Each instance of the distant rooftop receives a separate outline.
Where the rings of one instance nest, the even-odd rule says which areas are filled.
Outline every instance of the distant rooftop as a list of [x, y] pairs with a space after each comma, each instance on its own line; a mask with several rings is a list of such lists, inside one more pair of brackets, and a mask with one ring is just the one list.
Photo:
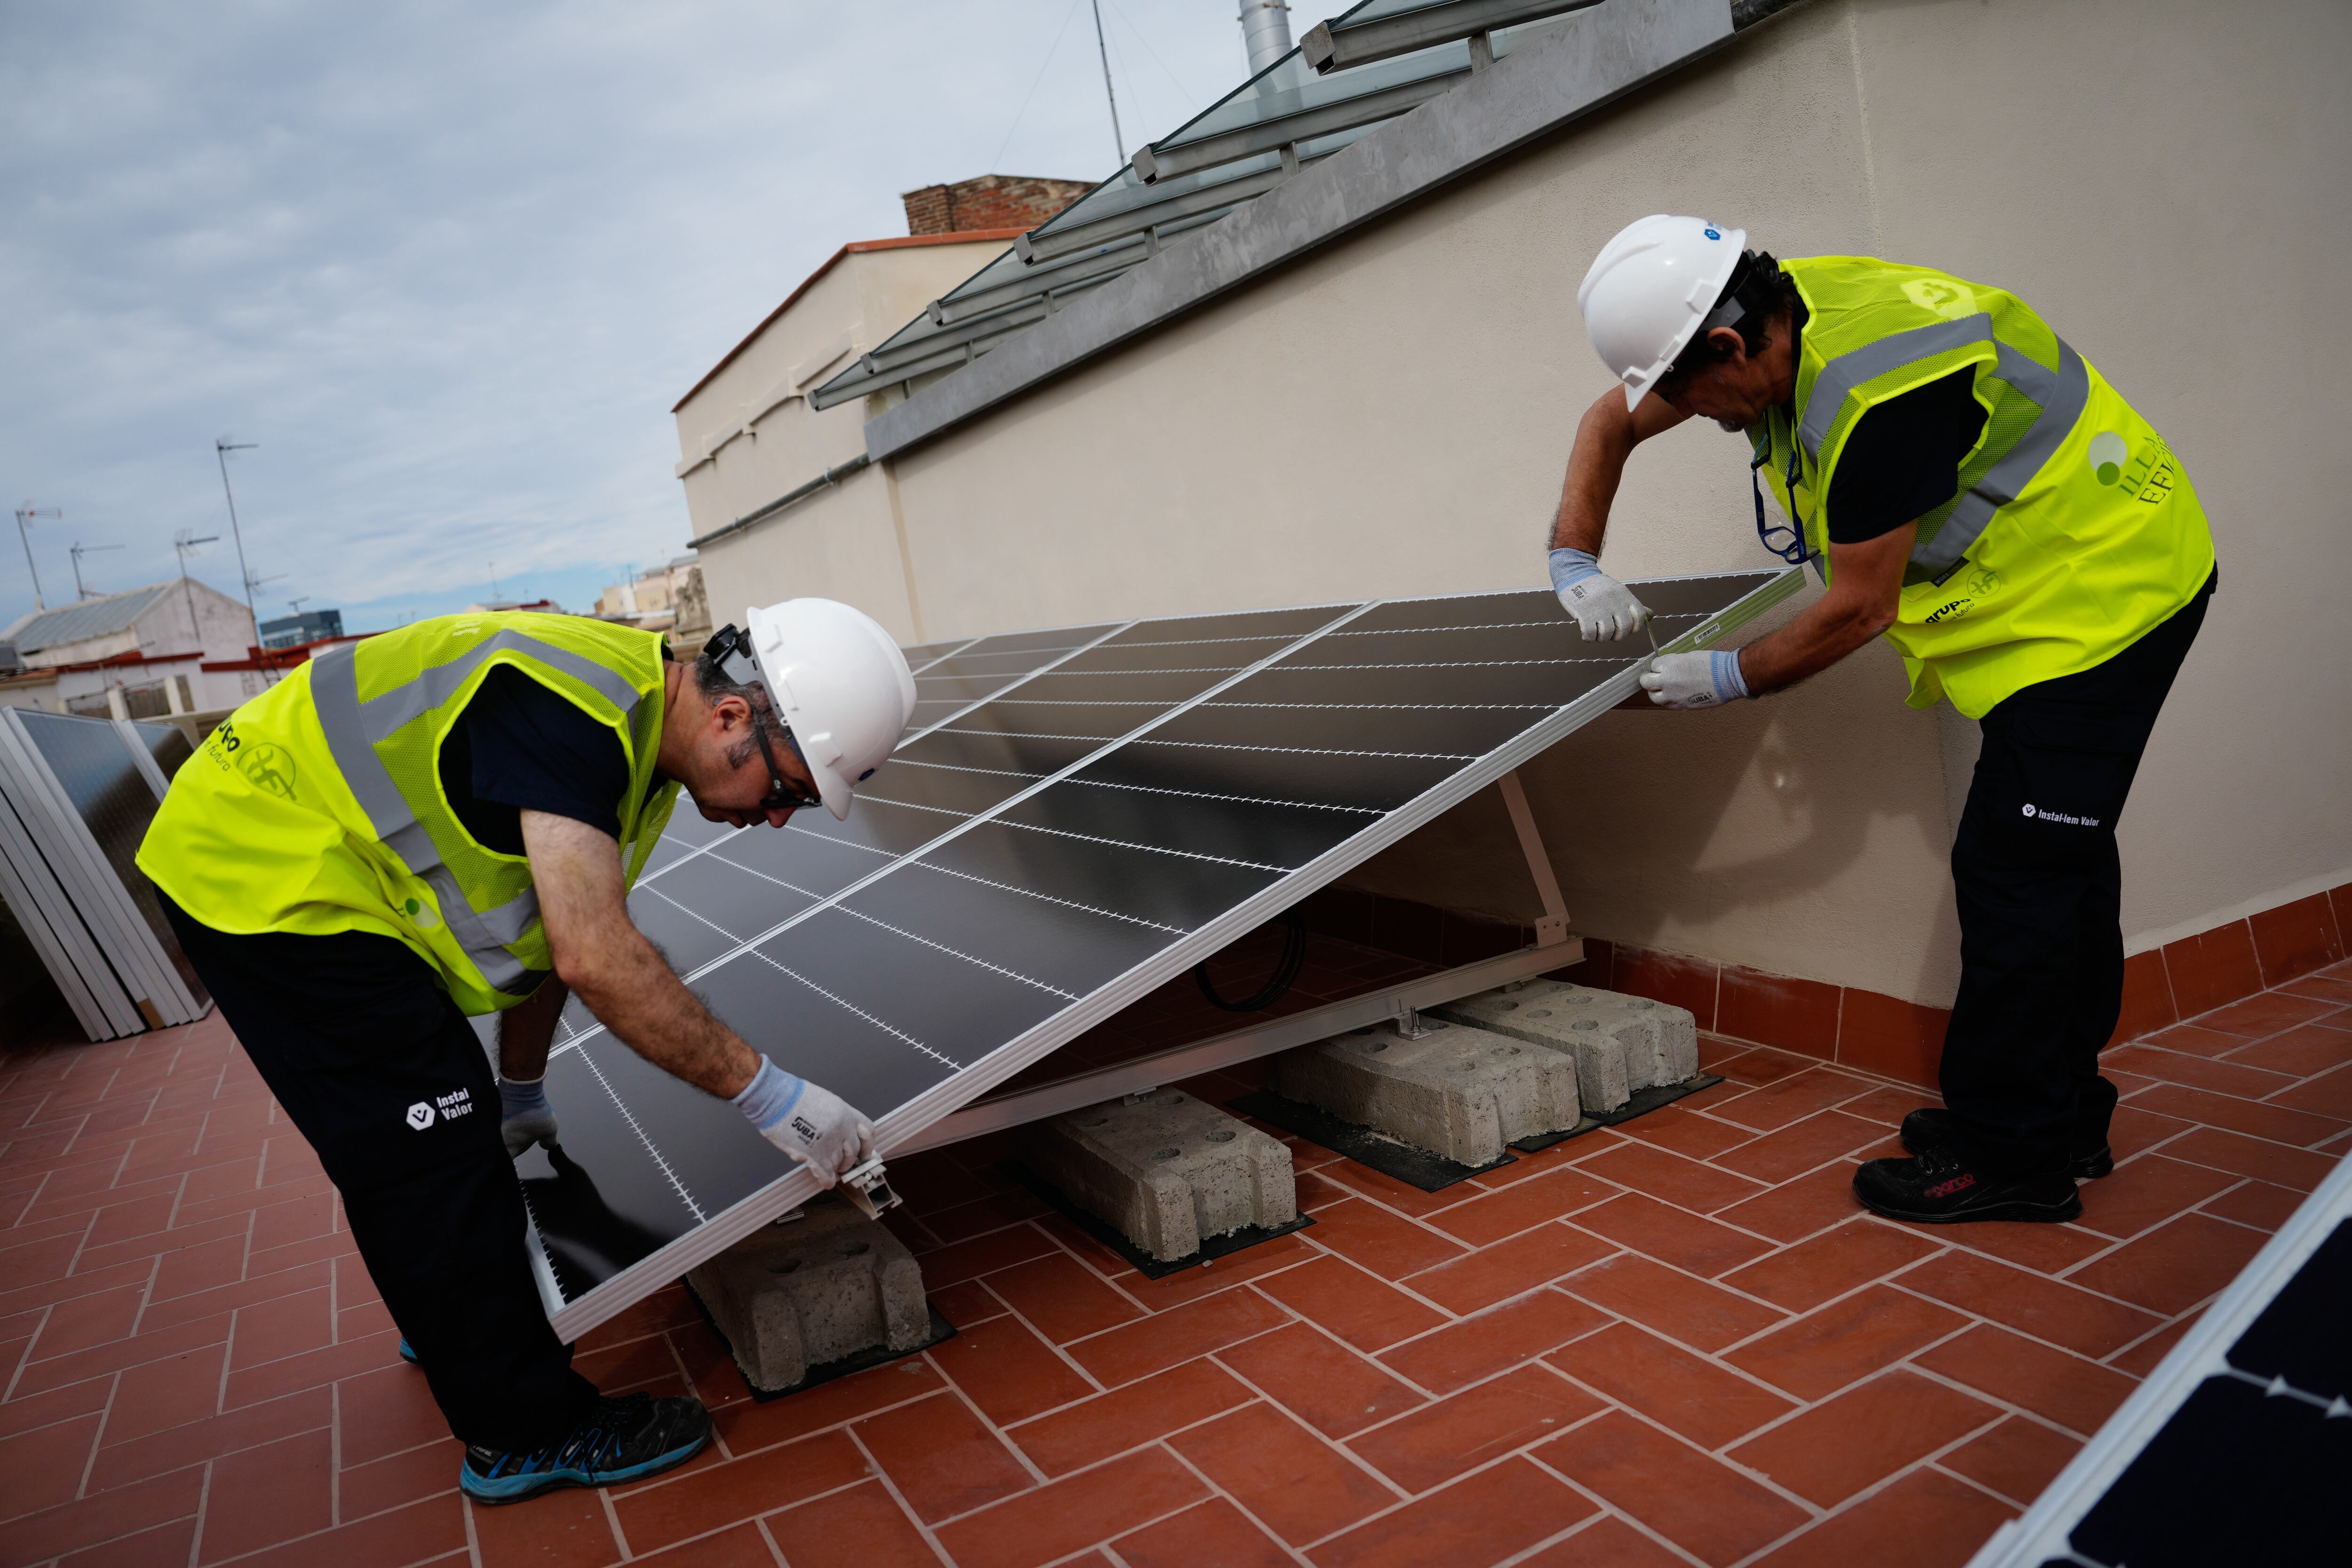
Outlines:
[[5, 635], [22, 656], [49, 648], [126, 631], [154, 601], [178, 586], [176, 580], [115, 594], [97, 596], [74, 605], [30, 613], [17, 621]]

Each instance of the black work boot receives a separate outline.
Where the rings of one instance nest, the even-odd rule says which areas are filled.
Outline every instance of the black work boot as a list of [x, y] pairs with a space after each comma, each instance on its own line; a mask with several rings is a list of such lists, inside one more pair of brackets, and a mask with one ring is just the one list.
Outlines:
[[1865, 1162], [1857, 1170], [1853, 1185], [1859, 1202], [1874, 1213], [1898, 1221], [1936, 1224], [1991, 1220], [2061, 1222], [2078, 1217], [2083, 1207], [2072, 1179], [2063, 1173], [2024, 1177], [1989, 1176], [1969, 1169], [1952, 1149], [1933, 1145], [1916, 1158], [1887, 1158]]
[[461, 1461], [460, 1486], [465, 1494], [479, 1503], [499, 1504], [519, 1501], [558, 1487], [600, 1487], [652, 1476], [684, 1462], [705, 1446], [712, 1431], [709, 1415], [698, 1400], [689, 1396], [656, 1397], [641, 1393], [615, 1398], [601, 1397], [568, 1435], [536, 1450], [502, 1450], [469, 1444]]
[[[1938, 1108], [1922, 1108], [1906, 1114], [1900, 1126], [1899, 1138], [1904, 1147], [1915, 1155], [1923, 1153], [1930, 1147], [1948, 1146], [1952, 1141], [1948, 1125], [1950, 1111]], [[2096, 1179], [2111, 1173], [2115, 1164], [2110, 1145], [2102, 1142], [2095, 1147], [2072, 1152], [2067, 1173], [2075, 1181]]]

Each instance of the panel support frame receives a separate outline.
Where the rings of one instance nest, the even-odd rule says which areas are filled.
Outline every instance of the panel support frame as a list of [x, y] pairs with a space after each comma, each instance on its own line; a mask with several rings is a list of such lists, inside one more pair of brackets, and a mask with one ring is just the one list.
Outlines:
[[1496, 782], [1545, 913], [1536, 923], [1538, 945], [1567, 940], [1568, 912], [1557, 876], [1538, 830], [1517, 769], [1512, 769]]

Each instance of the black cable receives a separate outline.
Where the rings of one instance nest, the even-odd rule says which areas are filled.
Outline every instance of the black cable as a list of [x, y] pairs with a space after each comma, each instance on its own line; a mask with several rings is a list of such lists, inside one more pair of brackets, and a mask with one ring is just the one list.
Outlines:
[[1231, 1012], [1253, 1012], [1265, 1009], [1280, 999], [1295, 982], [1303, 965], [1307, 941], [1303, 917], [1295, 908], [1285, 915], [1286, 934], [1284, 950], [1269, 979], [1255, 994], [1242, 1001], [1227, 1001], [1218, 994], [1208, 975], [1205, 963], [1195, 966], [1192, 974], [1203, 996], [1216, 1008]]

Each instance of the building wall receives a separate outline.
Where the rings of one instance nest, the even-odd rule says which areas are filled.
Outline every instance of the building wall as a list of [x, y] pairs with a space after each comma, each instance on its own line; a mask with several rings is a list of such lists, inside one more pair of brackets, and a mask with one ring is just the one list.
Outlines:
[[[902, 529], [925, 637], [1143, 615], [1541, 584], [1543, 539], [1577, 417], [1610, 384], [1578, 321], [1573, 292], [1592, 254], [1624, 222], [1659, 209], [1708, 215], [1783, 256], [1857, 251], [1937, 266], [2018, 290], [2166, 431], [2214, 519], [2226, 584], [2156, 737], [2123, 826], [2126, 931], [2136, 950], [2342, 879], [2352, 868], [2352, 738], [2345, 658], [2318, 635], [2345, 518], [2320, 461], [2347, 398], [2308, 348], [2346, 314], [2330, 290], [2352, 221], [2330, 200], [2352, 142], [2336, 68], [2352, 44], [2352, 12], [2315, 1], [2251, 10], [2179, 4], [1814, 0], [1541, 147], [795, 510], [789, 542], [759, 529], [705, 562], [715, 598], [837, 592], [898, 626], [877, 561]], [[1712, 713], [1612, 713], [1528, 767], [1529, 791], [1580, 931], [1944, 1005], [1958, 967], [1946, 857], [1976, 737], [1966, 719], [1905, 709], [1899, 661], [1881, 644], [1790, 693]], [[1638, 452], [1618, 501], [1604, 563], [1628, 577], [1758, 566], [1741, 440], [1687, 426]], [[1531, 914], [1534, 896], [1497, 802], [1479, 798], [1360, 870], [1357, 885], [1500, 914]]]

